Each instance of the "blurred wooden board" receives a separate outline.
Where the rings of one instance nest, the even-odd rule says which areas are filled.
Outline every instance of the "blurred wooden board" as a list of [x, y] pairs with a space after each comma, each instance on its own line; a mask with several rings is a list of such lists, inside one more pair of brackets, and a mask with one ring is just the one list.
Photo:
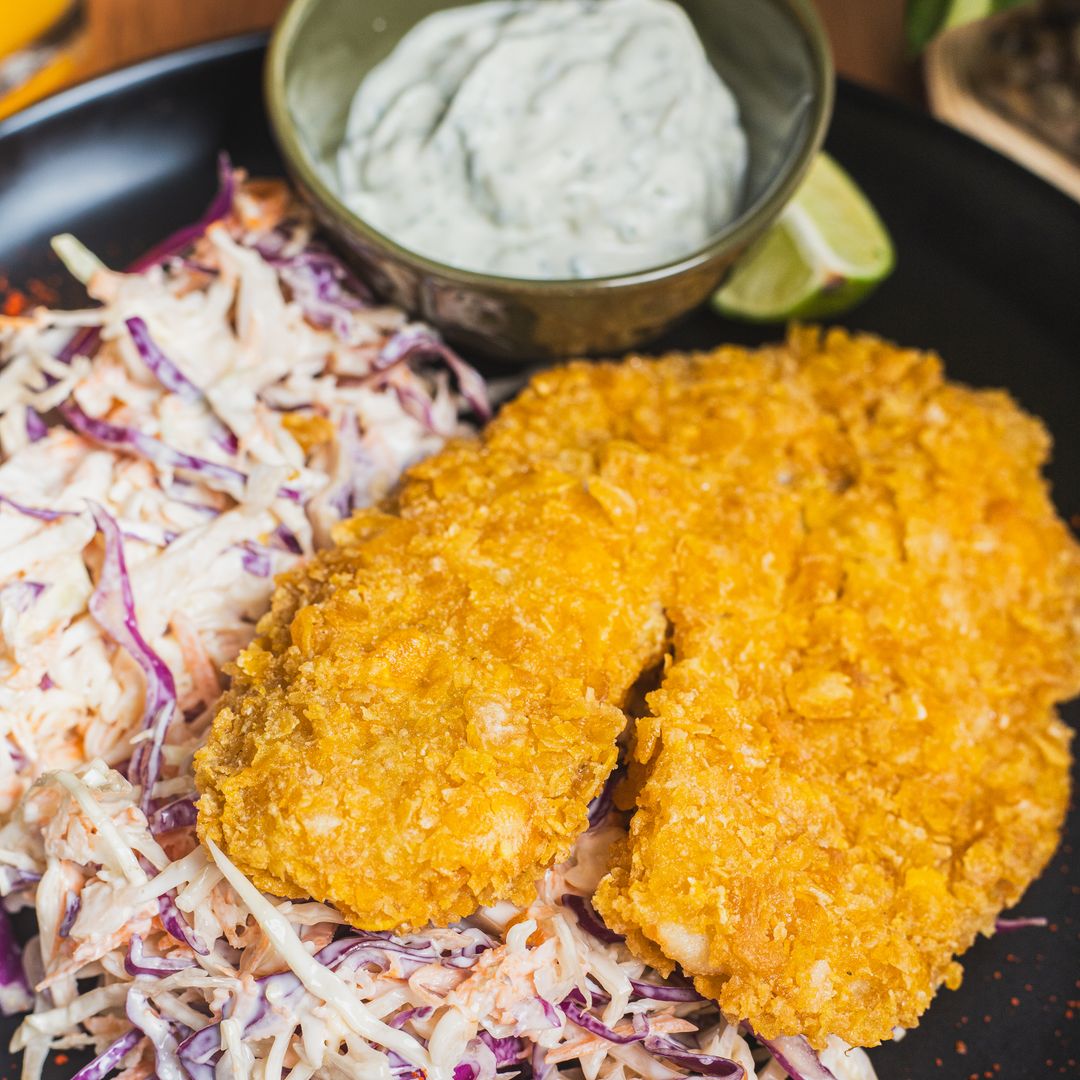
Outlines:
[[952, 30], [935, 41], [928, 49], [925, 61], [926, 85], [930, 108], [934, 116], [971, 135], [1028, 168], [1076, 199], [1080, 200], [1080, 167], [1071, 159], [1039, 138], [1027, 128], [1011, 119], [975, 93], [972, 74], [980, 63], [995, 21], [991, 19]]

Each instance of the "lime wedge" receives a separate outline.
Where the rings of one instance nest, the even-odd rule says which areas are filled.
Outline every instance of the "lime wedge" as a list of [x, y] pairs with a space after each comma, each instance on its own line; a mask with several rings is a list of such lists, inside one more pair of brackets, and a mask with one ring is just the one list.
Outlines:
[[833, 159], [823, 153], [818, 155], [800, 189], [769, 230], [748, 249], [713, 298], [713, 306], [722, 315], [743, 321], [766, 322], [821, 318], [846, 311], [867, 296], [894, 269], [894, 250], [887, 231], [865, 195]]

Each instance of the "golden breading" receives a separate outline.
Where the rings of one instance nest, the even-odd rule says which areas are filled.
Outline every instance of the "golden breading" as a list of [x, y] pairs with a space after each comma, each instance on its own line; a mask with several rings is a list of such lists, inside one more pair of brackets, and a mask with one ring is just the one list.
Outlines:
[[869, 339], [800, 330], [778, 348], [569, 366], [543, 373], [474, 443], [458, 443], [411, 471], [393, 502], [340, 528], [337, 547], [286, 577], [197, 760], [201, 829], [269, 892], [331, 900], [363, 928], [400, 928], [450, 920], [502, 897], [519, 901], [585, 825], [585, 806], [612, 766], [627, 692], [674, 639], [662, 683], [635, 732], [633, 769], [621, 797], [640, 800], [629, 836], [595, 902], [641, 956], [665, 971], [677, 961], [732, 1019], [747, 1019], [765, 1036], [797, 1033], [870, 1045], [915, 1022], [940, 984], [960, 977], [954, 958], [1043, 867], [1054, 845], [1067, 798], [1068, 740], [1052, 705], [1080, 689], [1080, 555], [1038, 476], [1049, 446], [1044, 430], [1004, 396], [946, 384], [936, 358]]
[[332, 900], [358, 927], [389, 929], [450, 922], [500, 898], [526, 899], [543, 869], [564, 856], [587, 823], [586, 808], [616, 763], [616, 739], [626, 722], [619, 707], [642, 667], [657, 662], [665, 624], [651, 574], [635, 568], [633, 536], [574, 475], [540, 463], [534, 468], [476, 444], [462, 444], [415, 471], [400, 495], [401, 513], [363, 512], [337, 531], [337, 547], [284, 577], [255, 642], [238, 658], [233, 682], [197, 762], [200, 836], [214, 839], [260, 888], [279, 895]]
[[[1037, 473], [1049, 446], [1044, 430], [1000, 393], [978, 393], [943, 382], [936, 359], [834, 334], [821, 346], [807, 333], [793, 338], [799, 367], [773, 388], [797, 415], [809, 394], [815, 415], [784, 438], [786, 466], [750, 453], [714, 461], [718, 500], [679, 545], [667, 608], [675, 632], [672, 661], [637, 730], [635, 779], [640, 786], [630, 836], [594, 901], [606, 920], [664, 972], [677, 962], [731, 1019], [748, 1019], [764, 1037], [802, 1033], [820, 1048], [830, 1033], [862, 1046], [890, 1038], [893, 1026], [913, 1027], [940, 984], [957, 985], [962, 971], [954, 960], [1037, 875], [1053, 851], [1068, 799], [1069, 735], [1052, 705], [1080, 690], [1080, 558]], [[730, 420], [758, 388], [730, 386], [724, 401]], [[753, 425], [753, 405], [740, 422]]]

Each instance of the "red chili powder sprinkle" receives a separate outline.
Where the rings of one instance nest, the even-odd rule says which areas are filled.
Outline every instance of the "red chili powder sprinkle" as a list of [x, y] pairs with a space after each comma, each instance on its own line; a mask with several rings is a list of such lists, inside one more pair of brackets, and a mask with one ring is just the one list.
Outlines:
[[1010, 998], [1010, 1003], [1013, 1007], [1017, 1007], [1021, 1004], [1018, 998], [1014, 996]]
[[955, 1046], [955, 1050], [958, 1055], [966, 1055], [968, 1049], [966, 1043], [962, 1040], [957, 1040]]
[[26, 309], [26, 296], [17, 290], [13, 290], [4, 299], [2, 311], [4, 315], [13, 317], [21, 314]]
[[59, 300], [59, 295], [56, 290], [45, 282], [39, 279], [32, 279], [26, 284], [27, 292], [39, 303], [48, 306], [54, 305]]
[[54, 1058], [55, 1063], [59, 1066], [66, 1065], [70, 1060], [68, 1055], [64, 1053], [57, 1053]]

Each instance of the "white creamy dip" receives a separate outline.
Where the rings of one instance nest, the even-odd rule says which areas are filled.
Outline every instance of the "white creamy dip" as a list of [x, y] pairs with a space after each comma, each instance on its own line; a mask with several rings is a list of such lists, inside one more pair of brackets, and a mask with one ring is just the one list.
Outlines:
[[356, 92], [332, 179], [345, 203], [381, 233], [421, 255], [468, 270], [538, 279], [599, 277], [642, 270], [689, 255], [738, 212], [748, 152], [734, 97], [712, 67], [685, 12], [669, 0], [496, 0], [437, 12], [415, 26], [387, 58], [367, 75]]

